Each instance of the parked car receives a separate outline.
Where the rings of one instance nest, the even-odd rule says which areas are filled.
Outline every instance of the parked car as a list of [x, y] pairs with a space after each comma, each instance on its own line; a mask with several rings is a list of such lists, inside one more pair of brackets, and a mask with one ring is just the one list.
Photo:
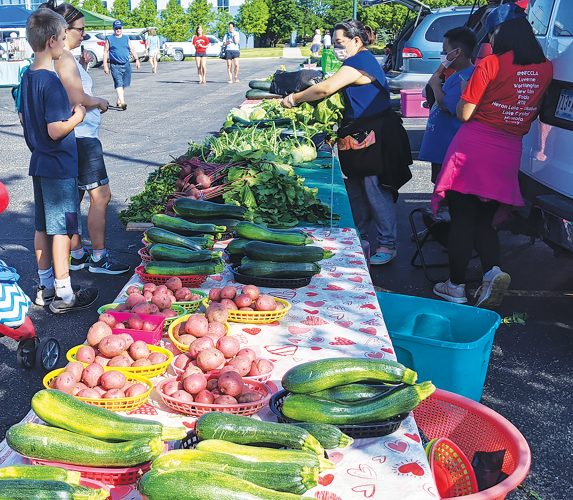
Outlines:
[[[166, 42], [164, 46], [166, 55], [172, 57], [176, 61], [182, 61], [187, 57], [193, 57], [195, 54], [195, 48], [192, 42], [192, 38], [191, 38], [184, 42]], [[223, 44], [221, 40], [215, 36], [211, 35], [207, 35], [210, 41], [210, 44], [206, 52], [207, 56], [211, 56], [215, 57], [219, 55]]]
[[[81, 46], [87, 52], [91, 55], [92, 61], [88, 67], [99, 67], [103, 62], [103, 57], [106, 37], [114, 33], [111, 31], [103, 31], [89, 31], [85, 33]], [[133, 44], [139, 59], [144, 61], [148, 60], [148, 54], [145, 40], [141, 33], [145, 30], [138, 29], [125, 29], [124, 34], [129, 37]], [[71, 51], [74, 56], [79, 57], [81, 53], [81, 48], [79, 47]], [[132, 62], [135, 60], [131, 57]]]
[[524, 137], [520, 177], [521, 191], [529, 206], [524, 214], [535, 227], [536, 231], [551, 247], [573, 251], [573, 2], [569, 0], [529, 0], [528, 17], [548, 59], [552, 61], [554, 70], [553, 81], [546, 95], [539, 118], [534, 122], [530, 132]]

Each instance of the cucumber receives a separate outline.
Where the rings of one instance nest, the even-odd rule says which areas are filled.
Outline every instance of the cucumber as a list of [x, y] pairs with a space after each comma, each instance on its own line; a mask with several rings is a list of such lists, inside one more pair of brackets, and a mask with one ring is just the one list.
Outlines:
[[0, 468], [0, 480], [15, 479], [33, 479], [38, 480], [61, 481], [71, 484], [79, 485], [81, 477], [80, 473], [75, 471], [69, 471], [61, 467], [34, 465], [15, 465]]
[[312, 467], [318, 467], [321, 471], [334, 468], [334, 463], [323, 457], [319, 456], [315, 453], [304, 450], [272, 449], [273, 448], [251, 446], [232, 443], [222, 440], [210, 439], [197, 442], [196, 449], [226, 454], [241, 458], [247, 460], [259, 460], [265, 462], [294, 463], [305, 466]]
[[218, 251], [202, 250], [193, 250], [186, 248], [172, 245], [157, 243], [159, 244], [153, 244], [148, 247], [148, 251], [152, 258], [158, 261], [163, 260], [181, 262], [203, 262], [213, 260], [219, 260], [222, 256], [222, 252]]
[[313, 435], [307, 431], [294, 426], [269, 422], [265, 422], [242, 416], [218, 412], [210, 412], [201, 416], [197, 421], [195, 431], [200, 440], [213, 439], [219, 439], [238, 444], [252, 444], [281, 446], [293, 449], [303, 449], [311, 451], [321, 456], [324, 454], [324, 449]]
[[213, 216], [203, 217], [191, 216], [183, 219], [197, 223], [208, 223], [213, 224], [217, 226], [226, 226], [226, 232], [234, 231], [237, 225], [241, 221], [238, 219], [229, 218], [211, 217]]
[[186, 263], [171, 261], [152, 261], [144, 265], [146, 273], [154, 275], [176, 276], [199, 275], [211, 275], [223, 272], [225, 265], [221, 259], [216, 261], [202, 262], [194, 262]]
[[177, 217], [173, 217], [163, 214], [156, 214], [152, 216], [151, 222], [157, 227], [174, 232], [183, 236], [192, 236], [201, 235], [206, 233], [211, 234], [215, 234], [224, 232], [228, 229], [224, 226], [219, 226], [208, 223], [196, 223]]
[[74, 397], [60, 391], [49, 389], [42, 389], [32, 397], [31, 405], [36, 415], [49, 425], [77, 433], [83, 436], [110, 441], [126, 441], [141, 438], [149, 438], [157, 436], [166, 441], [183, 439], [188, 432], [184, 426], [175, 427], [167, 426], [155, 421], [123, 416], [104, 408], [100, 408], [81, 401]]
[[145, 233], [145, 238], [152, 243], [161, 243], [188, 248], [192, 250], [200, 250], [204, 247], [194, 240], [170, 231], [156, 227], [148, 229]]
[[256, 89], [265, 91], [269, 92], [272, 84], [272, 82], [271, 81], [263, 80], [252, 80], [248, 82], [251, 89]]
[[435, 387], [431, 382], [428, 381], [411, 386], [406, 385], [388, 395], [383, 395], [373, 399], [357, 403], [348, 403], [334, 402], [316, 398], [305, 394], [292, 394], [283, 400], [282, 412], [286, 417], [301, 421], [310, 421], [337, 425], [352, 424], [358, 424], [382, 421], [410, 411], [417, 407], [421, 401], [430, 396], [435, 391]]
[[163, 452], [163, 442], [159, 436], [151, 438], [142, 438], [130, 441], [115, 443], [106, 442], [62, 429], [31, 423], [20, 423], [12, 426], [6, 433], [6, 439], [9, 446], [16, 452], [28, 457], [83, 466], [108, 467], [128, 467], [140, 464], [157, 458]]
[[246, 92], [246, 98], [253, 100], [274, 99], [281, 99], [283, 96], [271, 93], [265, 90], [251, 89]]
[[238, 219], [242, 219], [247, 210], [246, 208], [237, 205], [221, 204], [211, 202], [202, 200], [194, 200], [190, 198], [179, 198], [174, 202], [173, 209], [176, 214], [184, 218], [187, 218], [195, 216], [200, 217], [217, 217]]
[[304, 422], [294, 423], [293, 425], [300, 427], [306, 430], [316, 438], [325, 449], [345, 448], [351, 445], [354, 440], [349, 436], [345, 434], [336, 426], [328, 424]]
[[160, 471], [154, 469], [143, 475], [138, 484], [138, 491], [149, 500], [282, 500], [298, 500], [303, 498], [299, 495], [279, 492], [258, 486], [252, 483], [221, 472], [201, 469], [189, 470]]
[[307, 234], [299, 230], [272, 230], [250, 222], [242, 221], [236, 227], [237, 236], [243, 238], [251, 240], [264, 241], [272, 243], [277, 243], [295, 245], [307, 245], [313, 243], [313, 239]]
[[250, 242], [250, 240], [239, 238], [233, 238], [227, 246], [225, 250], [229, 255], [234, 256], [245, 256], [244, 250], [245, 246]]
[[315, 467], [302, 466], [294, 463], [286, 463], [266, 462], [259, 460], [247, 460], [229, 455], [213, 452], [194, 449], [180, 449], [166, 453], [153, 462], [152, 468], [161, 471], [202, 469], [220, 471], [251, 482], [257, 485], [279, 491], [302, 494], [318, 484], [318, 477], [319, 469]]
[[332, 401], [349, 402], [354, 402], [361, 401], [379, 396], [383, 394], [386, 394], [400, 387], [397, 385], [371, 384], [361, 384], [357, 383], [338, 386], [312, 393], [308, 395], [321, 399], [324, 399]]
[[259, 277], [280, 278], [300, 278], [311, 277], [321, 272], [321, 268], [319, 264], [313, 263], [289, 262], [279, 262], [255, 260], [244, 257], [238, 270], [242, 274], [249, 276]]
[[109, 491], [103, 488], [95, 489], [69, 484], [62, 481], [23, 479], [10, 479], [0, 481], [0, 500], [92, 500], [107, 499], [109, 496]]
[[308, 394], [338, 386], [356, 382], [375, 382], [415, 384], [417, 377], [416, 372], [395, 361], [357, 358], [327, 358], [300, 364], [288, 370], [282, 378], [282, 385], [284, 389], [291, 392]]
[[245, 255], [254, 260], [262, 260], [278, 262], [296, 262], [311, 263], [330, 258], [334, 255], [332, 252], [323, 249], [317, 246], [307, 245], [309, 246], [289, 245], [279, 244], [260, 241], [250, 241], [245, 247]]

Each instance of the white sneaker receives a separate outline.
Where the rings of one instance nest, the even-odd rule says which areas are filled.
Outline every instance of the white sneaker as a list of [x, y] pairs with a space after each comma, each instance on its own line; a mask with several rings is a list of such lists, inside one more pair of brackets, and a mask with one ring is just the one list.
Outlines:
[[453, 285], [449, 279], [445, 282], [436, 283], [433, 289], [434, 294], [448, 301], [459, 304], [463, 304], [467, 303], [467, 299], [465, 293], [465, 284]]
[[509, 287], [511, 280], [510, 275], [502, 271], [498, 266], [494, 266], [491, 270], [484, 274], [483, 280], [481, 285], [476, 291], [475, 296], [479, 295], [479, 297], [475, 304], [476, 307], [489, 308], [498, 307], [501, 303], [505, 293]]

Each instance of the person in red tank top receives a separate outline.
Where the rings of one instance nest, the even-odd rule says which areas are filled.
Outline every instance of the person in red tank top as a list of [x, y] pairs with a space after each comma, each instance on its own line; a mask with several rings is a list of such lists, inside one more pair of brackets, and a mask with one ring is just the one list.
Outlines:
[[206, 52], [207, 48], [210, 44], [210, 41], [208, 37], [204, 35], [203, 28], [199, 25], [196, 29], [196, 35], [193, 37], [192, 42], [195, 48], [195, 58], [199, 80], [199, 84], [206, 84]]

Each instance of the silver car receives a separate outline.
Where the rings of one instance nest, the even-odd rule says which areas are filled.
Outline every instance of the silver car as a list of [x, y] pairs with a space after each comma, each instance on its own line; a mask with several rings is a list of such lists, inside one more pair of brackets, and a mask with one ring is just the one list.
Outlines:
[[[195, 54], [195, 48], [192, 42], [193, 37], [184, 42], [166, 42], [164, 46], [165, 54], [177, 61], [182, 61], [187, 57], [193, 57]], [[210, 44], [207, 48], [206, 53], [207, 56], [217, 57], [220, 53], [223, 44], [221, 40], [215, 36], [211, 35], [206, 35], [210, 42]]]

